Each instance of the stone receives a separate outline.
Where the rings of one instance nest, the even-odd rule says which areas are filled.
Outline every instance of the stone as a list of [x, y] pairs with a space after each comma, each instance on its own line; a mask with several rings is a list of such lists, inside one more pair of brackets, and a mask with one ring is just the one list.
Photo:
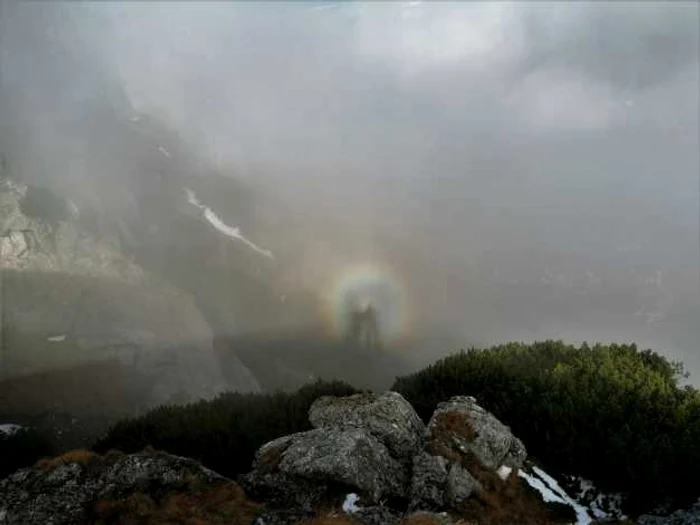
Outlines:
[[325, 396], [315, 401], [309, 410], [309, 420], [315, 428], [329, 427], [340, 428], [359, 428], [364, 429], [386, 446], [392, 456], [405, 463], [410, 461], [422, 446], [426, 430], [425, 426], [411, 405], [399, 393], [390, 391], [382, 393], [363, 393], [345, 397]]
[[[384, 498], [401, 498], [406, 496], [407, 474], [406, 469], [390, 456], [385, 446], [366, 431], [356, 428], [341, 429], [335, 428], [318, 428], [312, 430], [283, 437], [266, 444], [258, 450], [252, 472], [241, 478], [244, 488], [251, 489], [254, 495], [264, 495], [277, 501], [292, 500], [295, 505], [308, 508], [333, 486], [352, 488], [370, 501], [377, 502]], [[298, 493], [310, 492], [310, 498]]]
[[428, 425], [429, 438], [433, 445], [445, 451], [452, 451], [463, 454], [472, 453], [486, 469], [493, 471], [504, 464], [512, 468], [519, 468], [527, 457], [524, 445], [511, 433], [510, 429], [489, 412], [477, 404], [475, 398], [468, 396], [457, 396], [439, 404]]
[[445, 496], [444, 492], [448, 474], [447, 467], [447, 461], [444, 457], [431, 455], [425, 452], [422, 452], [414, 457], [410, 493], [410, 501], [409, 508], [413, 509], [432, 510], [438, 510], [445, 508]]
[[21, 470], [0, 482], [0, 525], [70, 525], [92, 522], [91, 509], [94, 503], [101, 500], [114, 500], [138, 493], [147, 494], [154, 498], [171, 491], [188, 491], [194, 487], [227, 485], [231, 481], [202, 466], [196, 461], [166, 454], [146, 454], [118, 455], [101, 457], [85, 453], [80, 459], [69, 459], [45, 466], [38, 466]]
[[469, 472], [458, 464], [452, 464], [449, 469], [445, 486], [445, 499], [448, 507], [454, 509], [458, 509], [462, 507], [471, 496], [477, 484], [476, 480], [473, 478]]

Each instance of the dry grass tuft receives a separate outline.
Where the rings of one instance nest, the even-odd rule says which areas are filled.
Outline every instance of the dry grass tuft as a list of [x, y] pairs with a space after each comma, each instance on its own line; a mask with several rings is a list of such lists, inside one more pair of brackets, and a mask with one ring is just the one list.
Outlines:
[[242, 489], [234, 483], [225, 483], [199, 490], [186, 490], [169, 493], [159, 501], [155, 501], [147, 495], [140, 493], [135, 493], [121, 500], [100, 501], [95, 504], [93, 509], [96, 516], [94, 522], [98, 525], [124, 525], [134, 523], [152, 525], [167, 523], [193, 525], [249, 525], [260, 514], [262, 507], [247, 499]]
[[59, 456], [52, 458], [43, 458], [36, 463], [36, 467], [40, 469], [51, 469], [67, 463], [77, 463], [83, 465], [87, 465], [95, 459], [99, 457], [97, 454], [89, 450], [83, 449], [78, 449], [69, 451]]
[[453, 436], [461, 437], [469, 441], [475, 440], [476, 434], [471, 423], [471, 419], [468, 414], [454, 411], [452, 412], [442, 412], [435, 416], [435, 423], [431, 431], [431, 439], [448, 440]]

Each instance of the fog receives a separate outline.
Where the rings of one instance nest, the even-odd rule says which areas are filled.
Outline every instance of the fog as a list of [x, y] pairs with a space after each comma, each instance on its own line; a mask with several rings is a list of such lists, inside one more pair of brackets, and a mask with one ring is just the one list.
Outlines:
[[[368, 263], [390, 267], [410, 309], [409, 337], [422, 341], [420, 359], [425, 362], [461, 347], [554, 338], [574, 342], [634, 342], [684, 362], [696, 385], [700, 376], [699, 8], [697, 3], [434, 3], [422, 2], [352, 3], [20, 3], [0, 3], [0, 152], [18, 178], [52, 187], [81, 206], [88, 202], [117, 215], [134, 214], [133, 192], [143, 191], [145, 178], [172, 177], [190, 170], [215, 171], [235, 179], [253, 195], [245, 212], [224, 200], [211, 208], [228, 224], [235, 224], [260, 253], [250, 251], [279, 286], [323, 296], [329, 280], [345, 266]], [[105, 110], [128, 121], [148, 114], [164, 124], [183, 146], [180, 152], [155, 153], [158, 164], [184, 158], [155, 171], [103, 122]], [[234, 329], [242, 334], [249, 329], [243, 322]]]

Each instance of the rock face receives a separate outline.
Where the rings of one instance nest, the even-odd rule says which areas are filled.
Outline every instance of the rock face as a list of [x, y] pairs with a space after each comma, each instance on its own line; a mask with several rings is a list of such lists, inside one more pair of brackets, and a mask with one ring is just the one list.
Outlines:
[[232, 484], [229, 480], [203, 467], [195, 461], [165, 454], [139, 454], [98, 457], [83, 451], [81, 455], [58, 460], [51, 464], [21, 470], [0, 482], [0, 525], [69, 525], [94, 523], [98, 510], [95, 505], [100, 500], [118, 500], [137, 494], [145, 494], [154, 499], [173, 491], [187, 491], [199, 487], [212, 487]]
[[511, 433], [510, 429], [502, 423], [490, 413], [477, 404], [475, 398], [466, 396], [459, 396], [439, 404], [428, 425], [428, 430], [434, 445], [447, 451], [453, 451], [457, 453], [472, 453], [487, 470], [494, 470], [503, 464], [512, 468], [520, 468], [527, 456], [523, 443]]
[[364, 429], [384, 444], [394, 458], [409, 463], [422, 444], [425, 432], [425, 426], [409, 403], [397, 392], [386, 392], [381, 394], [367, 393], [341, 398], [328, 396], [319, 399], [310, 407], [309, 418], [312, 425], [317, 428], [329, 427], [334, 428], [359, 428]]
[[[426, 429], [408, 402], [398, 393], [387, 392], [380, 394], [360, 394], [344, 397], [325, 397], [316, 401], [309, 410], [309, 420], [316, 429], [282, 437], [266, 444], [259, 449], [251, 472], [242, 477], [241, 483], [252, 496], [284, 509], [295, 508], [304, 513], [345, 493], [354, 492], [360, 495], [360, 508], [383, 508], [378, 503], [389, 500], [394, 510], [425, 511], [459, 510], [483, 487], [478, 478], [489, 472], [489, 483], [503, 483], [495, 471], [505, 463], [518, 469], [526, 458], [525, 448], [509, 429], [476, 403], [475, 398], [455, 397], [439, 406]], [[366, 511], [368, 523], [372, 523], [379, 511]], [[361, 512], [354, 517], [363, 520]]]
[[[257, 453], [253, 471], [244, 478], [243, 485], [251, 493], [267, 500], [273, 499], [283, 505], [291, 503], [309, 510], [325, 496], [330, 495], [335, 488], [351, 487], [360, 491], [375, 502], [387, 497], [404, 497], [408, 474], [404, 467], [390, 455], [386, 447], [368, 432], [359, 428], [331, 428], [325, 427], [284, 437], [264, 445]], [[309, 480], [319, 485], [309, 491]]]
[[1, 329], [0, 379], [60, 368], [65, 369], [88, 362], [115, 359], [144, 376], [152, 388], [143, 408], [174, 401], [184, 402], [212, 396], [224, 390], [258, 391], [258, 385], [250, 372], [239, 362], [240, 373], [233, 383], [225, 381], [214, 351], [211, 331], [191, 296], [144, 271], [122, 248], [118, 235], [94, 235], [72, 202], [45, 190], [14, 182], [0, 175], [0, 290], [2, 294], [3, 325]]

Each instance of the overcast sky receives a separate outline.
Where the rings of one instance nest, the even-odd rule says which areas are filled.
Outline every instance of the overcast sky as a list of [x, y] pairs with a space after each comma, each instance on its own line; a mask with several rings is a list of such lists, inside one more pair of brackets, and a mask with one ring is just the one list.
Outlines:
[[33, 153], [16, 162], [37, 177], [48, 172], [57, 129], [78, 136], [85, 102], [104, 91], [104, 97], [124, 97], [128, 111], [157, 114], [175, 128], [209, 161], [271, 192], [299, 214], [324, 247], [307, 245], [310, 269], [348, 257], [348, 245], [401, 267], [414, 296], [420, 295], [426, 317], [467, 340], [494, 342], [511, 339], [634, 340], [685, 360], [695, 374], [700, 374], [699, 285], [699, 15], [697, 2], [487, 3], [380, 2], [364, 3], [76, 3], [63, 4], [3, 4], [0, 22], [0, 81], [5, 92], [0, 108], [23, 125], [3, 140], [35, 145]]

